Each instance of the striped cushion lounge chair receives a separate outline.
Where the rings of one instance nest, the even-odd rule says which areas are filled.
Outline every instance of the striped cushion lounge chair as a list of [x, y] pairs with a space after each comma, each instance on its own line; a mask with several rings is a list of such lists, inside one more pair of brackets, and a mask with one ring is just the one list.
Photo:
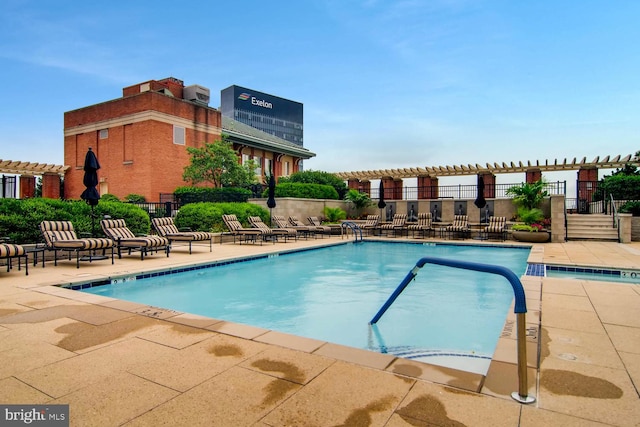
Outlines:
[[387, 232], [387, 236], [392, 230], [394, 236], [398, 234], [398, 231], [401, 235], [407, 228], [406, 221], [407, 223], [407, 214], [394, 214], [393, 218], [391, 223], [386, 224], [382, 224], [380, 227], [381, 230], [385, 230]]
[[506, 240], [507, 235], [506, 224], [506, 217], [499, 217], [491, 216], [489, 219], [489, 223], [483, 230], [483, 237], [489, 239], [490, 235], [494, 234], [501, 238], [502, 241]]
[[157, 234], [168, 239], [170, 243], [176, 242], [188, 242], [189, 246], [189, 253], [192, 254], [192, 242], [208, 242], [210, 251], [212, 252], [213, 234], [208, 232], [192, 231], [180, 231], [175, 224], [173, 218], [169, 217], [164, 217], [162, 218], [152, 218], [151, 222]]
[[379, 222], [380, 220], [380, 215], [368, 215], [364, 224], [360, 227], [362, 231], [367, 233], [370, 235], [380, 228]]
[[323, 237], [326, 234], [330, 236], [332, 235], [332, 229], [330, 226], [322, 225], [322, 224], [319, 218], [315, 216], [309, 216], [308, 218], [309, 224], [315, 227], [316, 227], [316, 235], [319, 234]]
[[[69, 259], [71, 259], [71, 253], [75, 252], [76, 256], [76, 265], [79, 269], [81, 259], [80, 254], [85, 253], [89, 261], [104, 259], [103, 256], [106, 250], [111, 250], [112, 265], [114, 262], [114, 245], [113, 241], [107, 238], [78, 238], [74, 230], [74, 227], [71, 221], [42, 221], [40, 224], [40, 230], [45, 242], [46, 248], [54, 252], [54, 265], [57, 265], [57, 259], [58, 251], [67, 251]], [[94, 255], [99, 249], [103, 253], [100, 255]]]
[[18, 270], [22, 269], [20, 259], [24, 258], [25, 271], [25, 275], [28, 275], [28, 256], [26, 251], [24, 247], [20, 245], [8, 243], [0, 243], [0, 259], [6, 259], [7, 271], [8, 273], [12, 267], [12, 260], [17, 257], [18, 263]]
[[453, 238], [457, 234], [461, 235], [464, 239], [470, 235], [470, 229], [468, 225], [468, 215], [455, 215], [454, 218], [453, 224], [446, 227], [445, 230], [449, 238]]
[[244, 228], [240, 222], [234, 214], [224, 214], [222, 217], [223, 221], [234, 239], [234, 244], [237, 236], [241, 245], [243, 240], [247, 242], [251, 240], [254, 244], [259, 236], [261, 245], [264, 240], [269, 240], [265, 237], [271, 236], [271, 234], [255, 228]]
[[284, 237], [285, 242], [289, 239], [297, 239], [297, 230], [290, 228], [271, 228], [266, 225], [259, 216], [249, 216], [248, 220], [252, 227], [259, 229], [266, 233], [270, 233], [276, 239], [280, 237]]
[[165, 237], [154, 235], [137, 236], [128, 228], [124, 219], [104, 219], [100, 221], [102, 229], [106, 236], [110, 238], [116, 245], [118, 253], [118, 258], [121, 258], [123, 248], [127, 250], [130, 255], [133, 250], [139, 250], [141, 255], [141, 260], [144, 260], [144, 256], [158, 250], [164, 250], [168, 258], [170, 250], [170, 241]]
[[429, 235], [429, 234], [434, 235], [435, 231], [432, 226], [432, 216], [431, 212], [422, 212], [418, 214], [418, 219], [417, 224], [411, 224], [407, 225], [407, 229], [412, 232], [412, 236], [415, 237], [415, 233], [419, 232], [423, 238]]
[[277, 215], [272, 215], [271, 217], [272, 223], [275, 223], [276, 227], [275, 229], [281, 229], [288, 230], [290, 234], [294, 230], [297, 236], [302, 236], [306, 239], [311, 232], [308, 226], [296, 227], [298, 226], [292, 226], [283, 216]]

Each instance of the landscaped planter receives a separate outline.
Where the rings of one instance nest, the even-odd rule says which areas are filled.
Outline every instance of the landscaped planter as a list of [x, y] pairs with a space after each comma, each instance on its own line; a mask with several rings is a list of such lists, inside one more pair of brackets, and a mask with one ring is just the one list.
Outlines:
[[541, 231], [533, 232], [512, 230], [512, 236], [515, 240], [524, 242], [535, 243], [543, 243], [549, 241], [550, 237], [550, 233], [547, 231]]

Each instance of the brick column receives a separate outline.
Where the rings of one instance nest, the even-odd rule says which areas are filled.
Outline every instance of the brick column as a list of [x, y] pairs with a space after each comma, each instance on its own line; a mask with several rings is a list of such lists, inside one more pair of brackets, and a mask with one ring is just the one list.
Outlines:
[[528, 184], [534, 183], [542, 179], [542, 174], [541, 170], [537, 169], [533, 169], [531, 170], [527, 170], [526, 173], [526, 183], [530, 183]]
[[495, 175], [488, 173], [482, 173], [478, 174], [483, 178], [484, 186], [485, 184], [484, 191], [484, 195], [485, 199], [491, 199], [495, 198]]
[[577, 199], [586, 201], [586, 203], [590, 203], [593, 199], [593, 195], [597, 187], [598, 175], [598, 169], [594, 167], [588, 168], [581, 168], [578, 170], [577, 177], [578, 182], [577, 191]]
[[59, 175], [55, 173], [45, 173], [42, 178], [42, 198], [60, 199], [60, 187], [61, 181]]
[[347, 180], [348, 189], [353, 189], [358, 190], [359, 188], [360, 183], [359, 179], [355, 178], [351, 178]]
[[422, 176], [417, 176], [418, 192], [418, 199], [438, 199], [438, 177]]
[[19, 179], [20, 195], [19, 199], [26, 199], [35, 197], [36, 180], [35, 176], [25, 175], [21, 175]]

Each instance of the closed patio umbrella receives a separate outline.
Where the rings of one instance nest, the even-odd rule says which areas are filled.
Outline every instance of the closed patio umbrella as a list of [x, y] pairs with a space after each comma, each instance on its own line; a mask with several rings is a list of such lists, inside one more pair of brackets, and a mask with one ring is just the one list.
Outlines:
[[98, 204], [100, 197], [99, 193], [96, 187], [98, 184], [98, 178], [97, 171], [100, 167], [98, 159], [90, 146], [85, 156], [83, 184], [85, 185], [85, 189], [81, 195], [81, 199], [85, 200], [91, 207], [92, 227], [92, 237], [95, 237], [95, 222], [94, 207]]
[[381, 179], [379, 186], [379, 197], [378, 206], [381, 211], [380, 218], [383, 218], [382, 213], [382, 209], [386, 208], [386, 203], [384, 199], [384, 184], [382, 180]]
[[268, 196], [267, 205], [269, 207], [270, 211], [270, 225], [272, 225], [271, 222], [272, 210], [275, 206], [276, 208], [275, 193], [275, 185], [276, 187], [275, 178], [272, 172], [269, 178], [268, 192]]

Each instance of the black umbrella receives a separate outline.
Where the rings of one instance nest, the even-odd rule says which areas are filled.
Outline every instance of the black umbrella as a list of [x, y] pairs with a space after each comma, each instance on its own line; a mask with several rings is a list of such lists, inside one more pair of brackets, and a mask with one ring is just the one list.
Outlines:
[[384, 200], [384, 184], [382, 180], [380, 180], [379, 189], [379, 197], [378, 206], [381, 211], [380, 217], [383, 218], [382, 215], [382, 211], [386, 206], [386, 204]]
[[267, 206], [269, 207], [270, 211], [270, 217], [271, 215], [271, 211], [275, 206], [276, 208], [275, 193], [275, 188], [276, 184], [274, 175], [271, 172], [269, 179], [268, 191], [268, 195]]
[[95, 222], [94, 207], [98, 204], [100, 197], [99, 193], [96, 187], [98, 184], [98, 178], [97, 171], [100, 167], [98, 159], [90, 146], [87, 153], [86, 153], [84, 165], [84, 175], [83, 182], [86, 188], [81, 195], [81, 198], [87, 202], [91, 206], [92, 228], [92, 236], [95, 236]]
[[[474, 205], [480, 209], [481, 209], [487, 205], [487, 203], [484, 197], [484, 187], [485, 187], [483, 178], [480, 174], [477, 177], [477, 197], [475, 201], [474, 200]], [[482, 222], [482, 214], [480, 210], [480, 222]]]

